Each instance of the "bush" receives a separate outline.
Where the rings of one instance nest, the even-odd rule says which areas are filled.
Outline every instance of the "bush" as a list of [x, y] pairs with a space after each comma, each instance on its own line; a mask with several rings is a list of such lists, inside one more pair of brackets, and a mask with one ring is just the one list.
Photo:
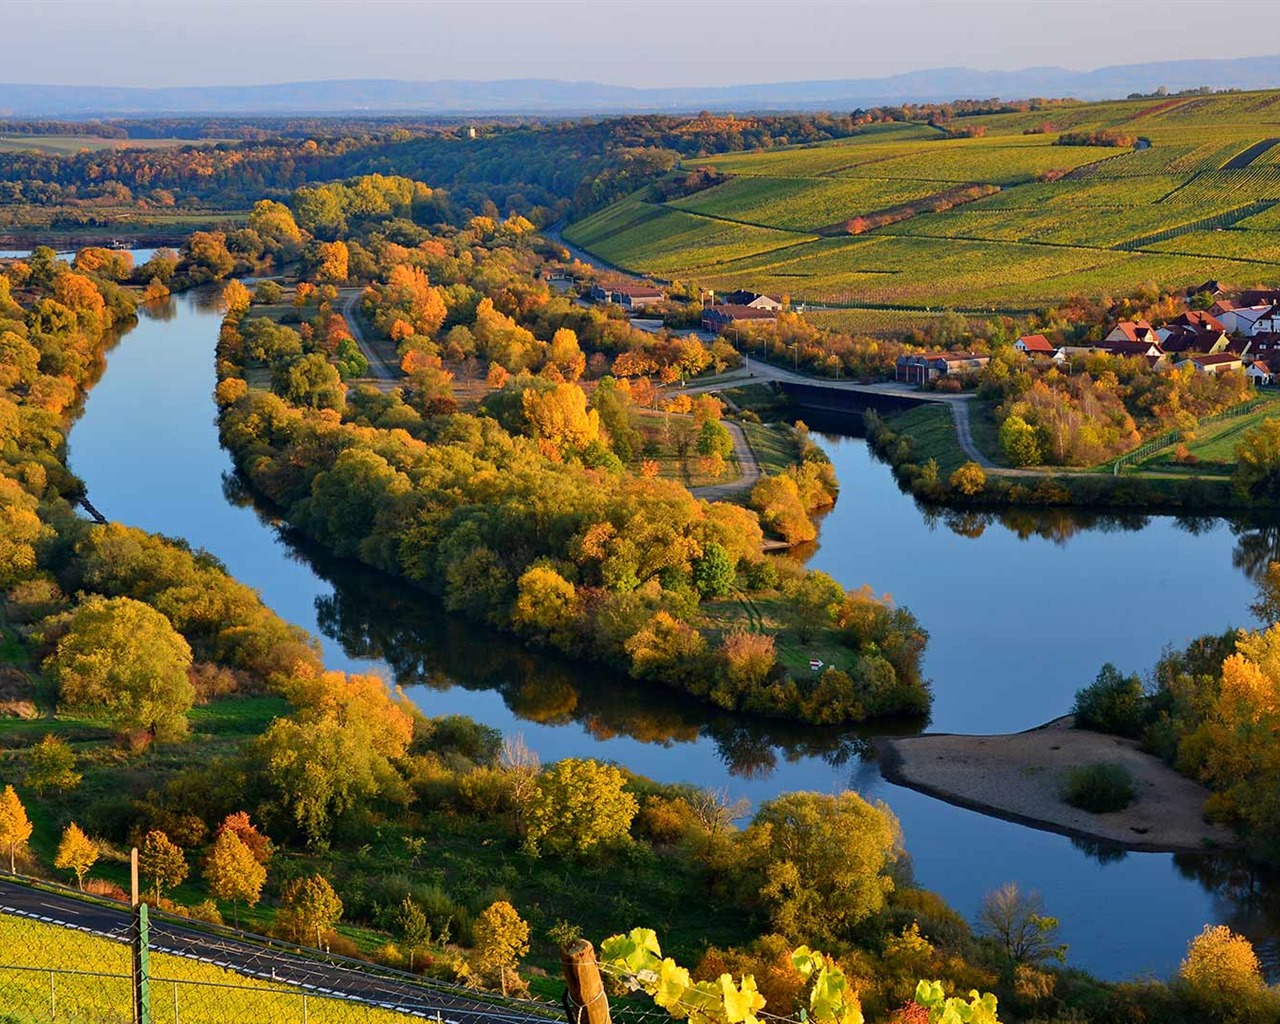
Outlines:
[[1094, 813], [1107, 813], [1119, 811], [1133, 803], [1137, 795], [1136, 786], [1132, 776], [1126, 768], [1118, 764], [1101, 764], [1075, 768], [1070, 773], [1062, 794], [1064, 801], [1075, 807]]
[[1140, 735], [1148, 719], [1148, 705], [1142, 683], [1137, 675], [1123, 676], [1114, 665], [1107, 663], [1102, 667], [1093, 684], [1077, 692], [1073, 709], [1077, 727], [1136, 738]]

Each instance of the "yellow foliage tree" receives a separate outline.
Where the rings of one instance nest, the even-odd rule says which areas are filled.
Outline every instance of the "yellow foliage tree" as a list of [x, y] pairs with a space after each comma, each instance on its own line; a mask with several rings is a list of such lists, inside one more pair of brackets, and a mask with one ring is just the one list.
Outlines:
[[1238, 1004], [1261, 990], [1264, 986], [1259, 960], [1249, 941], [1223, 925], [1207, 926], [1190, 942], [1186, 958], [1182, 962], [1179, 975], [1197, 1000], [1215, 1006]]
[[0, 795], [0, 843], [8, 846], [10, 863], [10, 874], [15, 873], [16, 861], [15, 856], [17, 847], [25, 843], [31, 836], [33, 827], [27, 816], [25, 809], [12, 785], [8, 785]]
[[501, 988], [504, 997], [508, 992], [507, 972], [517, 970], [519, 958], [527, 954], [529, 950], [529, 928], [512, 905], [505, 901], [498, 901], [486, 908], [477, 918], [474, 926], [475, 956], [477, 966], [486, 971], [497, 971]]
[[88, 838], [75, 822], [71, 822], [63, 832], [55, 860], [55, 868], [74, 871], [79, 889], [83, 890], [83, 880], [90, 867], [97, 861], [100, 851], [98, 845]]
[[588, 409], [585, 393], [575, 384], [561, 383], [546, 391], [538, 391], [531, 388], [524, 391], [522, 397], [524, 414], [533, 435], [548, 452], [562, 455], [571, 450], [581, 449], [600, 437], [599, 415], [596, 410]]

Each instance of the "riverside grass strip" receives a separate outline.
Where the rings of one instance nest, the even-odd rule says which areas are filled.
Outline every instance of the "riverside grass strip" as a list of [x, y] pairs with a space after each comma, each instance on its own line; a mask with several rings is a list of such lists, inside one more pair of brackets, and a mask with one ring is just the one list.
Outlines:
[[[1014, 313], [1058, 303], [1072, 295], [1124, 294], [1146, 280], [1176, 289], [1210, 278], [1249, 283], [1272, 280], [1280, 218], [1280, 145], [1263, 146], [1280, 133], [1267, 119], [1280, 116], [1280, 91], [1057, 105], [1036, 111], [955, 118], [950, 127], [985, 130], [983, 137], [951, 138], [929, 125], [904, 123], [871, 126], [864, 134], [816, 145], [689, 158], [684, 167], [711, 167], [730, 178], [720, 185], [660, 204], [642, 192], [567, 228], [566, 237], [610, 262], [641, 273], [691, 280], [721, 290], [744, 287], [814, 303], [896, 306], [927, 313], [949, 307]], [[997, 193], [942, 212], [926, 212], [858, 234], [818, 239], [813, 234], [871, 212], [945, 192], [958, 184], [999, 186]], [[1142, 142], [1137, 148], [1056, 145], [1060, 132], [1109, 130]]]

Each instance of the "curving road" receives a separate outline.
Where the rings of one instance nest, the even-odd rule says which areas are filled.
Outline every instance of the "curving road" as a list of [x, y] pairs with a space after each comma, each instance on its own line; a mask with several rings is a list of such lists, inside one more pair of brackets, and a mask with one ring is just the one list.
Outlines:
[[359, 289], [352, 289], [341, 305], [341, 313], [357, 345], [369, 364], [369, 377], [375, 381], [390, 382], [398, 382], [402, 374], [387, 365], [381, 357], [366, 340], [355, 308], [360, 299], [361, 293]]
[[[558, 1008], [513, 1000], [488, 1002], [463, 990], [315, 951], [314, 959], [300, 953], [271, 947], [265, 939], [259, 942], [228, 929], [225, 935], [202, 931], [178, 919], [151, 912], [151, 950], [198, 960], [259, 980], [267, 980], [314, 997], [348, 1000], [420, 1017], [438, 1018], [448, 1024], [545, 1024], [559, 1017]], [[0, 914], [29, 918], [118, 941], [126, 934], [132, 917], [129, 910], [0, 879]], [[0, 949], [0, 965], [6, 958]]]

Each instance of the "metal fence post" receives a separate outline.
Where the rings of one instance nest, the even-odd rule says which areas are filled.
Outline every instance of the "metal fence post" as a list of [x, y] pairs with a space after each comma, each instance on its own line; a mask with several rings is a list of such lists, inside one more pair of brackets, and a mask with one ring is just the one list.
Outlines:
[[139, 903], [134, 909], [134, 924], [132, 937], [133, 1024], [151, 1024], [151, 1017], [149, 957], [149, 933], [148, 910], [146, 903]]

